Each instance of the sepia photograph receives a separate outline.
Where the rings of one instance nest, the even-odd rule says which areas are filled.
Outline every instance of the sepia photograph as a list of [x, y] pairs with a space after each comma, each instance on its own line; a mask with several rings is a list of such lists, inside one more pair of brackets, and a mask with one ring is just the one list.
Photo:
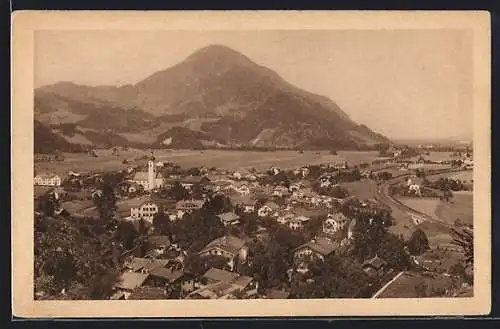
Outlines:
[[18, 12], [13, 18], [13, 216], [13, 303], [20, 316], [184, 316], [283, 316], [487, 314], [490, 306], [490, 88], [489, 15], [481, 12], [266, 12], [118, 13], [95, 12]]

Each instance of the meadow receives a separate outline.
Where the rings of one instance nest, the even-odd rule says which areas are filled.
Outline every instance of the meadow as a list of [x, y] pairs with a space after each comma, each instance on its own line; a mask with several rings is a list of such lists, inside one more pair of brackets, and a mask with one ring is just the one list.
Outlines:
[[473, 196], [471, 192], [455, 192], [453, 197], [451, 201], [453, 203], [448, 203], [440, 202], [437, 206], [435, 210], [435, 214], [440, 218], [446, 222], [452, 224], [458, 219], [465, 224], [473, 224]]
[[350, 195], [354, 196], [359, 199], [366, 200], [375, 198], [377, 188], [377, 184], [373, 181], [369, 180], [363, 180], [359, 181], [342, 183], [340, 185], [348, 190]]
[[[259, 170], [265, 170], [273, 166], [278, 166], [284, 169], [290, 169], [306, 165], [332, 163], [345, 160], [351, 166], [358, 165], [364, 162], [370, 162], [378, 158], [378, 151], [339, 151], [337, 155], [333, 155], [328, 151], [305, 151], [301, 153], [294, 151], [259, 152], [253, 151], [205, 150], [155, 150], [154, 155], [157, 160], [165, 162], [172, 162], [183, 167], [192, 167], [199, 166], [214, 167], [223, 169], [252, 168]], [[64, 153], [65, 161], [53, 162], [35, 162], [35, 169], [40, 173], [55, 173], [61, 175], [66, 175], [68, 171], [96, 171], [119, 170], [146, 162], [140, 158], [151, 154], [148, 150], [136, 150], [120, 151], [118, 155], [114, 155], [108, 150], [97, 150], [97, 157], [91, 157], [86, 154]], [[125, 159], [130, 163], [126, 165], [122, 163]]]
[[409, 298], [426, 297], [437, 291], [443, 291], [448, 288], [453, 288], [454, 285], [452, 279], [441, 274], [434, 277], [415, 272], [405, 272], [382, 292], [377, 298]]

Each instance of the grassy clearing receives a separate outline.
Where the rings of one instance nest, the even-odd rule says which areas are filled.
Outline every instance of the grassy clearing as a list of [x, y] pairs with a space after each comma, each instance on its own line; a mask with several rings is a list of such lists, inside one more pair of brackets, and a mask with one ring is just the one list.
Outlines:
[[471, 170], [467, 171], [463, 171], [450, 175], [450, 178], [456, 180], [458, 180], [465, 184], [469, 184], [472, 183], [473, 179], [473, 171]]
[[368, 180], [361, 180], [363, 181], [350, 182], [339, 184], [348, 190], [350, 194], [354, 196], [359, 199], [371, 199], [375, 197], [376, 193], [377, 185], [374, 181]]
[[[453, 289], [453, 284], [451, 278], [441, 275], [436, 275], [435, 277], [427, 276], [423, 274], [412, 272], [406, 272], [402, 275], [386, 288], [377, 298], [413, 298], [429, 296], [438, 290]], [[419, 285], [423, 286], [425, 291], [425, 296], [422, 296], [422, 292], [419, 291], [418, 287]]]
[[417, 257], [418, 262], [422, 265], [429, 268], [432, 271], [438, 272], [442, 273], [445, 272], [449, 273], [451, 267], [458, 263], [462, 262], [464, 257], [463, 253], [458, 251], [439, 249], [433, 249]]
[[451, 244], [452, 239], [453, 240], [450, 229], [441, 225], [437, 223], [427, 221], [418, 225], [417, 227], [423, 230], [428, 238], [430, 247], [433, 248], [442, 247], [440, 248], [456, 249], [457, 247]]
[[473, 224], [473, 197], [472, 193], [455, 193], [453, 198], [450, 203], [440, 202], [437, 206], [435, 210], [435, 214], [440, 218], [446, 222], [450, 224], [454, 223], [456, 219], [460, 219], [460, 221], [466, 224]]
[[431, 198], [406, 198], [402, 197], [397, 199], [407, 206], [418, 211], [426, 214], [436, 220], [441, 220], [435, 213], [437, 205], [441, 203], [440, 199]]

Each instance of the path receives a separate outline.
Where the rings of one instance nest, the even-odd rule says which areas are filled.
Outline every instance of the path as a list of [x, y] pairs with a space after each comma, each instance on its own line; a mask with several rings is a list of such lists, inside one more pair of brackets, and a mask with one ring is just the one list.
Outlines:
[[[449, 229], [454, 227], [442, 221], [437, 220], [426, 214], [412, 208], [391, 197], [389, 194], [389, 187], [398, 183], [406, 177], [412, 176], [414, 174], [408, 173], [409, 174], [404, 174], [394, 178], [378, 186], [376, 190], [376, 194], [375, 198], [380, 202], [392, 208], [395, 208], [406, 213], [411, 216], [414, 216], [418, 218], [422, 218], [424, 221], [428, 221], [442, 226]], [[443, 170], [437, 171], [427, 174], [427, 176], [437, 175], [445, 173], [452, 172], [463, 171], [463, 169], [447, 169]]]
[[387, 283], [372, 296], [371, 298], [376, 298], [391, 284], [401, 276], [404, 272], [405, 271], [401, 271], [392, 279]]

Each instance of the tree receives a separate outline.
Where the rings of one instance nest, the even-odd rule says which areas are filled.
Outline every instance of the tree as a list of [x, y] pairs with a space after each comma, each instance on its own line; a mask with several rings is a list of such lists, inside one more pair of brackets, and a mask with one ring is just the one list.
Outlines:
[[118, 268], [120, 251], [117, 245], [112, 243], [112, 237], [106, 233], [96, 234], [99, 230], [95, 230], [94, 226], [103, 225], [98, 221], [88, 221], [88, 232], [93, 234], [83, 235], [76, 220], [57, 219], [46, 217], [35, 218], [34, 242], [35, 246], [35, 268], [34, 266], [36, 296], [46, 296], [43, 298], [70, 299], [106, 299], [110, 294], [119, 274]]
[[453, 192], [452, 194], [451, 190], [446, 190], [443, 194], [443, 199], [447, 202], [449, 202], [453, 197]]
[[189, 193], [177, 180], [173, 185], [169, 192], [169, 195], [175, 199], [177, 201], [183, 200], [188, 198], [189, 197]]
[[152, 224], [153, 224], [154, 229], [155, 233], [162, 235], [168, 235], [172, 241], [171, 223], [170, 219], [167, 214], [166, 214], [162, 211], [161, 211], [154, 216]]
[[109, 221], [113, 219], [115, 215], [117, 209], [116, 202], [116, 197], [114, 193], [113, 186], [105, 183], [102, 188], [101, 193], [95, 193], [94, 198], [94, 203], [97, 209], [101, 219]]
[[131, 222], [127, 221], [122, 221], [118, 226], [118, 228], [116, 233], [116, 237], [118, 241], [122, 244], [123, 244], [124, 248], [128, 250], [133, 248], [138, 237], [139, 237], [139, 233], [135, 227]]
[[474, 262], [474, 252], [473, 231], [470, 229], [465, 227], [459, 230], [453, 228], [451, 229], [454, 235], [453, 241], [451, 243], [460, 247], [463, 249], [465, 258], [464, 260], [465, 266], [472, 266]]
[[39, 197], [37, 201], [37, 207], [36, 205], [37, 210], [41, 212], [46, 216], [52, 216], [54, 215], [54, 211], [59, 207], [59, 203], [57, 199], [56, 200], [55, 195], [53, 192], [49, 191]]
[[426, 251], [430, 249], [429, 247], [429, 243], [426, 235], [424, 231], [419, 228], [415, 229], [417, 230], [414, 230], [410, 238], [407, 243], [407, 245], [411, 254], [415, 255], [419, 255]]
[[233, 206], [232, 206], [230, 198], [224, 195], [218, 194], [214, 196], [212, 196], [207, 200], [203, 206], [202, 210], [208, 214], [211, 215], [217, 215], [224, 212], [228, 212], [233, 210]]

